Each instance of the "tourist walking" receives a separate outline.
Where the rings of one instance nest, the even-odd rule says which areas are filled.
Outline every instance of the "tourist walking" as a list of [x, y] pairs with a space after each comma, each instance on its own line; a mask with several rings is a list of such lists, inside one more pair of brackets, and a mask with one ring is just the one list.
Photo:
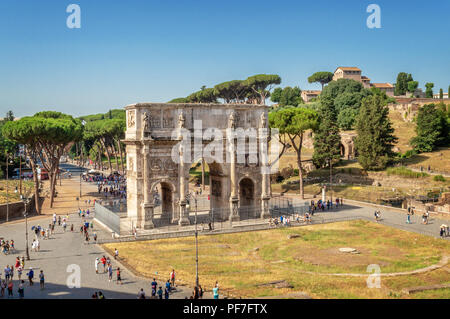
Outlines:
[[162, 299], [163, 293], [162, 287], [160, 286], [157, 292], [159, 300], [160, 299]]
[[166, 286], [164, 293], [164, 297], [165, 299], [169, 299], [170, 288], [169, 288]]
[[12, 279], [10, 282], [9, 280], [8, 287], [8, 298], [11, 297], [13, 297], [13, 284], [14, 286]]
[[117, 270], [117, 284], [120, 284], [118, 283], [122, 284], [121, 273], [120, 267], [118, 267]]
[[112, 265], [110, 264], [108, 264], [107, 271], [108, 269], [108, 274], [109, 282], [113, 281], [112, 280], [113, 272]]
[[0, 289], [0, 293], [1, 297], [4, 297], [6, 287], [7, 287], [6, 281], [4, 280], [1, 281]]
[[103, 271], [105, 274], [106, 270], [106, 258], [107, 257], [103, 256], [100, 261], [101, 261], [101, 262], [103, 266], [103, 270], [105, 271]]
[[212, 288], [213, 292], [213, 298], [215, 299], [219, 299], [219, 285], [217, 281], [216, 283], [213, 289]]
[[95, 261], [95, 269], [97, 275], [98, 273], [98, 266], [100, 262], [99, 258], [97, 257]]
[[155, 278], [153, 278], [153, 280], [151, 284], [152, 292], [152, 297], [155, 297], [156, 295], [157, 287], [157, 283]]
[[29, 272], [27, 274], [29, 281], [29, 285], [32, 286], [33, 284], [34, 272], [32, 268], [30, 266]]
[[44, 289], [44, 285], [45, 281], [43, 270], [40, 270], [39, 278], [40, 280], [40, 289], [42, 290]]
[[171, 281], [172, 287], [175, 287], [175, 277], [176, 279], [175, 271], [173, 268], [172, 271], [170, 275], [170, 279]]
[[21, 280], [19, 285], [18, 288], [19, 297], [20, 299], [24, 299], [24, 282], [25, 281]]

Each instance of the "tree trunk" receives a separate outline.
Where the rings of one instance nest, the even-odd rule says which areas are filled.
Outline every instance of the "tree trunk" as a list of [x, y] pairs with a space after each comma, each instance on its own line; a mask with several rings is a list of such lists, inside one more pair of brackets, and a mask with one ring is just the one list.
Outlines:
[[104, 140], [102, 139], [100, 139], [101, 142], [104, 149], [106, 153], [107, 158], [110, 170], [111, 173], [112, 171], [112, 165], [111, 161], [110, 154], [109, 150]]
[[40, 214], [41, 214], [40, 204], [39, 195], [39, 180], [37, 175], [36, 164], [32, 156], [28, 153], [29, 159], [30, 157], [30, 162], [33, 174], [33, 178], [35, 191], [35, 208], [37, 213]]
[[301, 158], [301, 154], [302, 144], [303, 134], [300, 134], [300, 140], [299, 147], [297, 153], [297, 163], [299, 171], [299, 190], [301, 198], [302, 199], [304, 199], [304, 194], [303, 179], [303, 175]]
[[115, 143], [113, 139], [111, 146], [112, 145], [113, 150], [115, 158], [116, 164], [116, 171], [119, 172], [119, 168], [118, 157], [115, 145], [114, 145]]
[[54, 201], [54, 197], [56, 190], [56, 181], [58, 173], [59, 163], [59, 161], [54, 160], [54, 164], [53, 162], [50, 168], [50, 171], [48, 172], [50, 181], [50, 208], [53, 208]]
[[122, 174], [125, 174], [124, 161], [123, 155], [123, 151], [120, 140], [119, 138], [118, 143], [118, 147], [119, 149], [121, 162]]

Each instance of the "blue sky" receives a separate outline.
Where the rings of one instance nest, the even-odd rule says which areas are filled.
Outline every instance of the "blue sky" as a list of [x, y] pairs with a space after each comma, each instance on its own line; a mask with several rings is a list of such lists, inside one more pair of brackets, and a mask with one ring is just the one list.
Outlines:
[[[241, 79], [257, 73], [276, 73], [282, 77], [282, 86], [298, 86], [302, 89], [316, 89], [321, 86], [307, 83], [307, 77], [315, 71], [334, 71], [337, 66], [357, 66], [374, 82], [394, 82], [398, 72], [404, 71], [412, 74], [422, 88], [426, 82], [435, 82], [435, 93], [442, 87], [446, 93], [450, 82], [450, 1], [384, 0], [362, 1], [358, 0], [268, 1], [167, 0], [163, 1], [120, 0], [69, 0], [0, 0], [0, 117], [11, 108], [17, 116], [30, 115], [42, 110], [57, 110], [78, 116], [103, 112], [137, 102], [165, 102], [173, 98], [187, 95], [205, 85], [209, 87], [226, 80]], [[381, 7], [381, 29], [370, 29], [366, 27], [367, 5], [375, 3]], [[81, 6], [81, 29], [68, 29], [66, 8], [71, 2]]]

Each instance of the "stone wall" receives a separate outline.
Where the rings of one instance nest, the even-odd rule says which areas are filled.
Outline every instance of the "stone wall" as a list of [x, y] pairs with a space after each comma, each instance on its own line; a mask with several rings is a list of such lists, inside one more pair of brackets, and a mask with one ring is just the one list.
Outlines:
[[[23, 218], [24, 208], [24, 203], [20, 201], [21, 202], [17, 202], [9, 203], [9, 208], [8, 219], [10, 220], [14, 219]], [[1, 205], [0, 206], [0, 221], [2, 222], [6, 221], [7, 209], [8, 204], [3, 204]], [[34, 214], [36, 213], [34, 201], [34, 196], [33, 198], [27, 206], [28, 213], [30, 214]]]

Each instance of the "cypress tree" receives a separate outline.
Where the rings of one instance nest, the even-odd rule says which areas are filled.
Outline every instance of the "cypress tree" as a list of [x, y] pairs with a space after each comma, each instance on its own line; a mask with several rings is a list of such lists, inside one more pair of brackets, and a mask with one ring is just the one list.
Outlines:
[[364, 169], [375, 170], [380, 169], [384, 169], [394, 155], [392, 148], [398, 139], [393, 135], [394, 130], [388, 116], [389, 110], [381, 97], [376, 95], [365, 98], [362, 102], [356, 121], [356, 128], [358, 135], [355, 141], [355, 146], [358, 153], [358, 161]]
[[324, 167], [329, 165], [330, 160], [335, 161], [340, 159], [340, 139], [339, 128], [337, 122], [337, 116], [332, 97], [325, 97], [321, 102], [318, 112], [319, 114], [319, 118], [318, 127], [314, 135], [314, 147], [313, 162], [316, 167]]

